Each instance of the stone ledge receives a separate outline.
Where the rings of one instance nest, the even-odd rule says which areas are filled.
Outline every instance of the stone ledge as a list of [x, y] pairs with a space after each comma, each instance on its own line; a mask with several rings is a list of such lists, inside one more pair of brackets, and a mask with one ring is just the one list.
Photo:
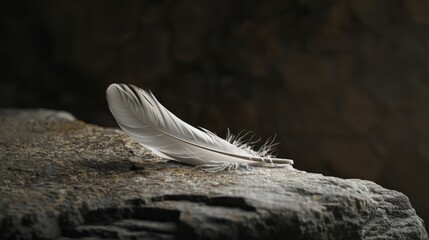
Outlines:
[[121, 131], [87, 124], [75, 119], [71, 114], [49, 110], [8, 110], [0, 110], [0, 239], [83, 239], [87, 237], [123, 239], [334, 239], [429, 239], [423, 223], [404, 194], [383, 188], [373, 182], [355, 179], [342, 179], [290, 169], [266, 169], [256, 168], [249, 171], [210, 173], [187, 166], [153, 157], [148, 151], [132, 141]]

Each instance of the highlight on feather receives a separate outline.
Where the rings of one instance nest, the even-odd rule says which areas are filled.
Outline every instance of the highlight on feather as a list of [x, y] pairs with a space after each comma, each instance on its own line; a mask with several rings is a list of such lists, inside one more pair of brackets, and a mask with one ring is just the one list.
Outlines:
[[249, 140], [245, 141], [243, 140], [252, 133], [241, 133], [236, 136], [232, 135], [229, 131], [226, 140], [219, 137], [215, 134], [204, 128], [196, 128], [181, 120], [160, 104], [153, 94], [132, 85], [120, 84], [112, 84], [107, 88], [106, 95], [109, 108], [118, 124], [131, 138], [152, 151], [155, 155], [172, 160], [195, 166], [210, 171], [234, 170], [241, 168], [248, 168], [253, 166], [264, 167], [280, 167], [294, 164], [293, 160], [287, 159], [276, 158], [271, 154], [277, 144], [273, 143], [275, 138], [268, 140], [260, 149], [256, 151], [251, 147], [260, 140], [252, 141], [254, 135], [250, 136]]

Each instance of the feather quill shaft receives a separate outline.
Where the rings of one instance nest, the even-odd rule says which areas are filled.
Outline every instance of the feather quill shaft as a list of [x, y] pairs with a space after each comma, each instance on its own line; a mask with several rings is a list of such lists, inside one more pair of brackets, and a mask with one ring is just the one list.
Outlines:
[[196, 166], [211, 166], [228, 165], [225, 167], [216, 167], [216, 169], [236, 169], [239, 165], [252, 166], [268, 166], [289, 164], [293, 164], [292, 160], [272, 157], [264, 151], [261, 155], [254, 151], [249, 149], [247, 145], [242, 143], [241, 138], [228, 137], [231, 141], [224, 140], [208, 130], [201, 128], [196, 128], [181, 120], [160, 104], [153, 94], [132, 85], [120, 84], [112, 84], [107, 88], [106, 95], [109, 108], [118, 124], [131, 138], [149, 149], [155, 154], [161, 157]]

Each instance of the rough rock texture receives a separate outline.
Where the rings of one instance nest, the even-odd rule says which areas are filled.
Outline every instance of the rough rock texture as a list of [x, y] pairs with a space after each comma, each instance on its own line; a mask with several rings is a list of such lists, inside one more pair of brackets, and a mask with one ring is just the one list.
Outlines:
[[209, 173], [187, 166], [155, 158], [119, 130], [102, 128], [76, 120], [69, 113], [45, 110], [6, 110], [0, 112], [0, 239], [82, 239], [86, 237], [133, 239], [287, 239], [429, 239], [422, 222], [404, 194], [383, 188], [373, 182], [354, 179], [343, 179], [298, 171], [291, 168]]

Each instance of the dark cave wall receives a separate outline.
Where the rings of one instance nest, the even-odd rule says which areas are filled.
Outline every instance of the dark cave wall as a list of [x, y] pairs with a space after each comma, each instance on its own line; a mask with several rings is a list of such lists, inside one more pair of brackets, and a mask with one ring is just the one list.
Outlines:
[[420, 215], [429, 221], [429, 194], [427, 190], [429, 163], [429, 11], [429, 1], [421, 0], [273, 1], [196, 1], [10, 1], [1, 3], [2, 34], [0, 49], [2, 66], [0, 84], [0, 107], [42, 107], [68, 110], [83, 120], [107, 126], [115, 126], [106, 105], [104, 93], [109, 83], [118, 82], [131, 83], [153, 91], [164, 105], [186, 121], [222, 134], [230, 127], [235, 133], [243, 129], [253, 130], [264, 138], [276, 133], [280, 144], [278, 156], [294, 158], [299, 169], [344, 177], [369, 179], [407, 194]]

